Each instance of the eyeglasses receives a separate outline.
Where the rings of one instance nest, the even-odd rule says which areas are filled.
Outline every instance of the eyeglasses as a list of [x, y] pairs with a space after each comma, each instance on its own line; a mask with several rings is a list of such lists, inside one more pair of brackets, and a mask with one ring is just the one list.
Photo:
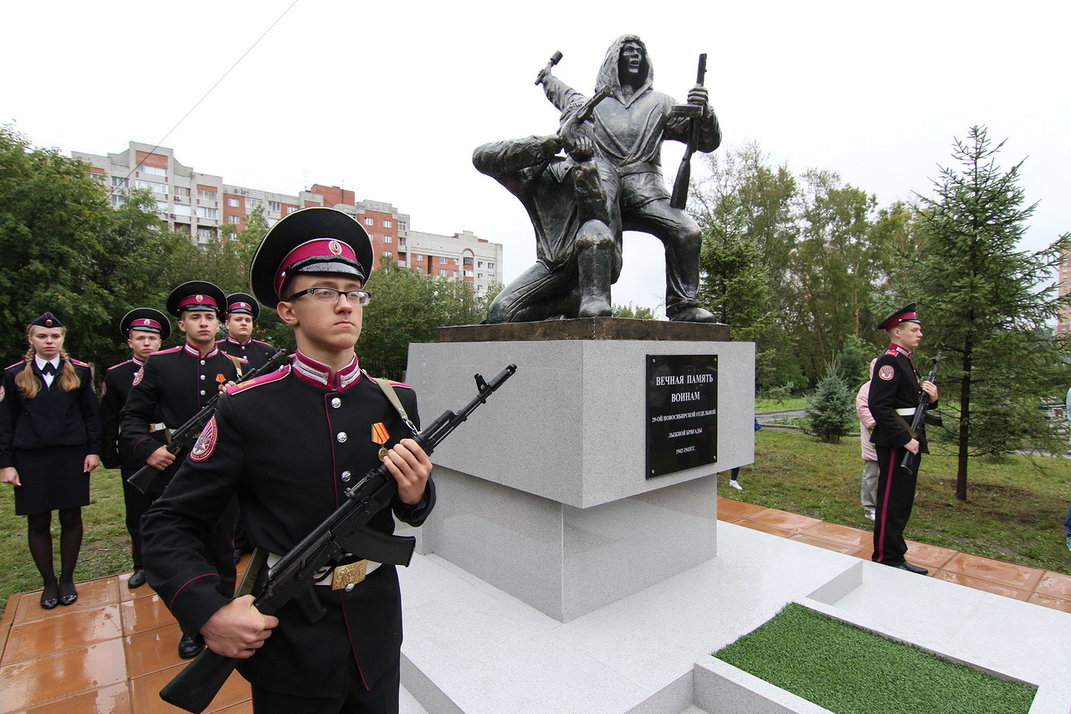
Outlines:
[[289, 296], [285, 301], [290, 302], [306, 294], [311, 295], [315, 302], [323, 304], [336, 304], [341, 296], [345, 296], [350, 303], [358, 304], [363, 307], [368, 304], [371, 298], [371, 293], [364, 290], [358, 290], [342, 291], [326, 287], [314, 287], [297, 292]]

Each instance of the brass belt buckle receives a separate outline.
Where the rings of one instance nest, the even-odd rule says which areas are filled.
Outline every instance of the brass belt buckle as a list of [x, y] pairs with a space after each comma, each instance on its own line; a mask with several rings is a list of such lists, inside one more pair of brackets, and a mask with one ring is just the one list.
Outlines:
[[349, 585], [357, 585], [365, 580], [368, 562], [365, 558], [356, 562], [344, 565], [336, 566], [333, 571], [332, 590], [344, 589]]

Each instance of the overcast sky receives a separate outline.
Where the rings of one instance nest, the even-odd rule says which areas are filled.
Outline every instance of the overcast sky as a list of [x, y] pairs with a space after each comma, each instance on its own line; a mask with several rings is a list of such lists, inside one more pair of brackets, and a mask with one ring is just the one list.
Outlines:
[[[292, 194], [316, 182], [354, 190], [359, 198], [388, 201], [410, 216], [413, 230], [445, 234], [468, 230], [504, 246], [504, 271], [507, 282], [535, 261], [531, 228], [519, 201], [471, 166], [472, 149], [484, 142], [555, 131], [558, 115], [532, 80], [556, 49], [564, 54], [555, 74], [582, 92], [591, 93], [602, 54], [618, 35], [635, 32], [645, 41], [655, 70], [655, 88], [682, 100], [694, 81], [698, 53], [708, 53], [707, 85], [724, 133], [723, 150], [752, 141], [796, 174], [812, 168], [836, 171], [844, 181], [876, 195], [881, 205], [929, 192], [939, 164], [949, 165], [952, 143], [974, 124], [986, 124], [994, 141], [1007, 139], [1000, 163], [1006, 168], [1025, 158], [1022, 183], [1029, 201], [1040, 202], [1023, 247], [1037, 250], [1071, 228], [1066, 206], [1071, 197], [1071, 86], [1066, 36], [1071, 10], [1052, 0], [896, 2], [604, 2], [600, 13], [583, 2], [361, 2], [340, 0], [63, 1], [7, 4], [2, 15], [0, 123], [12, 123], [36, 145], [101, 154], [125, 150], [130, 140], [171, 147], [179, 162], [232, 184]], [[664, 290], [662, 245], [646, 234], [625, 234], [624, 271], [613, 293], [614, 304], [660, 305]], [[173, 132], [172, 128], [282, 14], [282, 19]], [[668, 142], [662, 154], [665, 171], [672, 181], [682, 148]]]

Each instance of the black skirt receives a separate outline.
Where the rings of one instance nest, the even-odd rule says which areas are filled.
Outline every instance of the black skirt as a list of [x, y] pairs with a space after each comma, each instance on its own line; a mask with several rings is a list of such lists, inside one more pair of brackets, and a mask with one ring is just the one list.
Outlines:
[[15, 515], [30, 515], [50, 511], [85, 506], [89, 504], [89, 474], [83, 471], [84, 460], [86, 455], [86, 445], [78, 445], [14, 451], [14, 465], [18, 472], [21, 486], [15, 488]]

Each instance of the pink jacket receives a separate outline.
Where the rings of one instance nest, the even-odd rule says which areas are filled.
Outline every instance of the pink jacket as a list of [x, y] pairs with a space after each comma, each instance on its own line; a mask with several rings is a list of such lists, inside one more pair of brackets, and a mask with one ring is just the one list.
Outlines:
[[877, 456], [874, 446], [870, 441], [870, 434], [876, 422], [871, 415], [868, 405], [870, 382], [866, 381], [860, 388], [856, 397], [856, 412], [860, 422], [861, 457], [865, 460], [877, 461]]

